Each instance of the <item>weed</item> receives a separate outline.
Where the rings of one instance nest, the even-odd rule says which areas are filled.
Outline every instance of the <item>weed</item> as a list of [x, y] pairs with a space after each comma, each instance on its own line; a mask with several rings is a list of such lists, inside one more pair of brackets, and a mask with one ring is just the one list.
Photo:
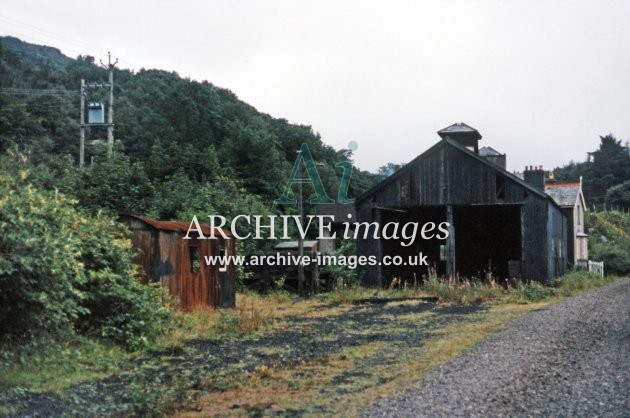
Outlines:
[[569, 296], [573, 295], [580, 291], [590, 289], [613, 281], [618, 278], [614, 276], [608, 276], [602, 277], [584, 270], [577, 270], [569, 273], [555, 280], [553, 284], [563, 296]]
[[558, 290], [552, 287], [544, 286], [536, 282], [530, 282], [528, 283], [518, 282], [514, 288], [511, 288], [507, 301], [513, 303], [527, 303], [540, 301], [552, 298], [558, 295]]

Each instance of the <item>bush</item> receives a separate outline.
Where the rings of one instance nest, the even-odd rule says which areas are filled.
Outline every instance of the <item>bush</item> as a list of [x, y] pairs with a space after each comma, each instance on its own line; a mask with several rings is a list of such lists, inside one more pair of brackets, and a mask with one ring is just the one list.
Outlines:
[[568, 296], [572, 295], [580, 291], [596, 287], [606, 283], [612, 280], [610, 277], [605, 278], [589, 272], [585, 270], [578, 270], [570, 272], [554, 281], [554, 286], [557, 287], [562, 294]]
[[41, 193], [29, 184], [23, 184], [28, 173], [23, 173], [16, 179], [0, 174], [0, 280], [0, 335], [7, 339], [26, 340], [44, 332], [68, 330], [79, 314], [88, 313], [80, 304], [84, 295], [77, 289], [83, 280], [82, 267], [78, 261], [80, 257], [81, 238], [71, 227], [76, 217], [71, 201], [56, 193]]
[[4, 338], [21, 342], [43, 335], [75, 330], [85, 334], [106, 338], [131, 349], [136, 349], [157, 335], [169, 319], [170, 312], [162, 306], [162, 290], [142, 285], [134, 280], [131, 247], [124, 227], [102, 215], [90, 217], [75, 209], [73, 201], [56, 192], [38, 191], [26, 181], [28, 173], [22, 173], [16, 180], [0, 174], [0, 251], [3, 255], [0, 262], [0, 330]]
[[135, 267], [132, 262], [131, 244], [127, 236], [127, 228], [100, 214], [91, 218], [82, 218], [73, 225], [82, 239], [81, 256], [85, 277], [77, 288], [85, 295], [81, 305], [88, 311], [80, 315], [76, 323], [77, 329], [84, 333], [107, 338], [134, 350], [159, 334], [170, 318], [170, 311], [163, 306], [162, 301], [166, 296], [164, 290], [159, 287], [143, 285], [133, 279]]
[[[323, 275], [328, 275], [330, 281], [333, 289], [342, 289], [345, 287], [352, 287], [358, 285], [357, 271], [345, 265], [338, 265], [334, 264], [326, 264], [321, 269]], [[342, 240], [338, 247], [333, 250], [329, 255], [333, 256], [337, 260], [341, 257], [356, 256], [356, 241], [350, 239], [348, 240]]]
[[527, 283], [518, 282], [510, 294], [509, 301], [516, 303], [524, 303], [540, 301], [550, 298], [558, 294], [558, 290], [552, 287], [545, 286], [535, 281], [532, 281]]
[[616, 211], [610, 212], [590, 212], [587, 218], [587, 224], [589, 227], [589, 258], [599, 261], [604, 261], [604, 269], [607, 275], [611, 274], [624, 275], [630, 274], [630, 214]]

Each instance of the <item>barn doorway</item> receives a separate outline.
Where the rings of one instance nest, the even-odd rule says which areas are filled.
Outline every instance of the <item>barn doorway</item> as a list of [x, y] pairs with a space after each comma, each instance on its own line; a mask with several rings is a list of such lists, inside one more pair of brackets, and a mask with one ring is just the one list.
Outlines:
[[[433, 270], [440, 276], [444, 275], [446, 266], [441, 249], [446, 241], [435, 238], [424, 240], [420, 234], [420, 230], [424, 224], [431, 222], [436, 225], [435, 234], [439, 233], [436, 226], [446, 221], [446, 214], [443, 206], [423, 206], [406, 208], [402, 210], [382, 210], [381, 215], [381, 226], [391, 222], [398, 222], [401, 226], [409, 222], [415, 222], [419, 224], [416, 239], [408, 247], [400, 244], [408, 241], [404, 239], [396, 240], [381, 239], [383, 253], [383, 257], [388, 256], [393, 257], [398, 256], [404, 264], [400, 265], [382, 265], [382, 274], [388, 284], [395, 277], [408, 285], [420, 284], [429, 276], [429, 269]], [[416, 257], [420, 254], [425, 255], [428, 266], [418, 264], [419, 259]]]
[[456, 269], [461, 277], [472, 278], [485, 278], [487, 272], [492, 272], [493, 277], [501, 279], [509, 278], [514, 275], [514, 266], [520, 266], [521, 250], [521, 210], [519, 205], [480, 205], [478, 206], [455, 206], [454, 211], [455, 237]]

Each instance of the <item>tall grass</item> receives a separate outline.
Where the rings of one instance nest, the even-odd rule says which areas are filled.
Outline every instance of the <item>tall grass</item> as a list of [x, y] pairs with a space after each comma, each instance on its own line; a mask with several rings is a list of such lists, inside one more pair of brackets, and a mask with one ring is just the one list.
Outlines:
[[442, 301], [470, 304], [481, 303], [504, 296], [506, 292], [501, 286], [492, 281], [488, 283], [465, 280], [454, 280], [440, 279], [435, 275], [431, 275], [427, 281], [421, 287], [422, 291], [431, 296], [436, 296]]
[[615, 276], [608, 276], [602, 277], [584, 270], [580, 270], [571, 272], [555, 280], [553, 284], [557, 288], [559, 293], [564, 296], [570, 296], [582, 291], [597, 287], [612, 282], [618, 278]]

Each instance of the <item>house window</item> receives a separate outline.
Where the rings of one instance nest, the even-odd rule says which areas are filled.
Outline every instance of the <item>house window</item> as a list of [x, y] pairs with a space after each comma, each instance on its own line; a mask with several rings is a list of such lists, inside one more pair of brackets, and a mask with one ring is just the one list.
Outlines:
[[581, 206], [579, 204], [577, 207], [577, 213], [578, 211], [577, 218], [577, 223], [578, 225], [582, 225], [583, 219], [583, 211]]
[[199, 252], [198, 247], [194, 246], [190, 246], [189, 248], [190, 266], [190, 270], [192, 273], [196, 273], [200, 271], [200, 265], [201, 265]]
[[226, 271], [227, 271], [225, 259], [226, 254], [226, 250], [224, 246], [220, 246], [219, 249], [219, 260], [220, 262], [219, 267], [219, 271], [223, 272]]

